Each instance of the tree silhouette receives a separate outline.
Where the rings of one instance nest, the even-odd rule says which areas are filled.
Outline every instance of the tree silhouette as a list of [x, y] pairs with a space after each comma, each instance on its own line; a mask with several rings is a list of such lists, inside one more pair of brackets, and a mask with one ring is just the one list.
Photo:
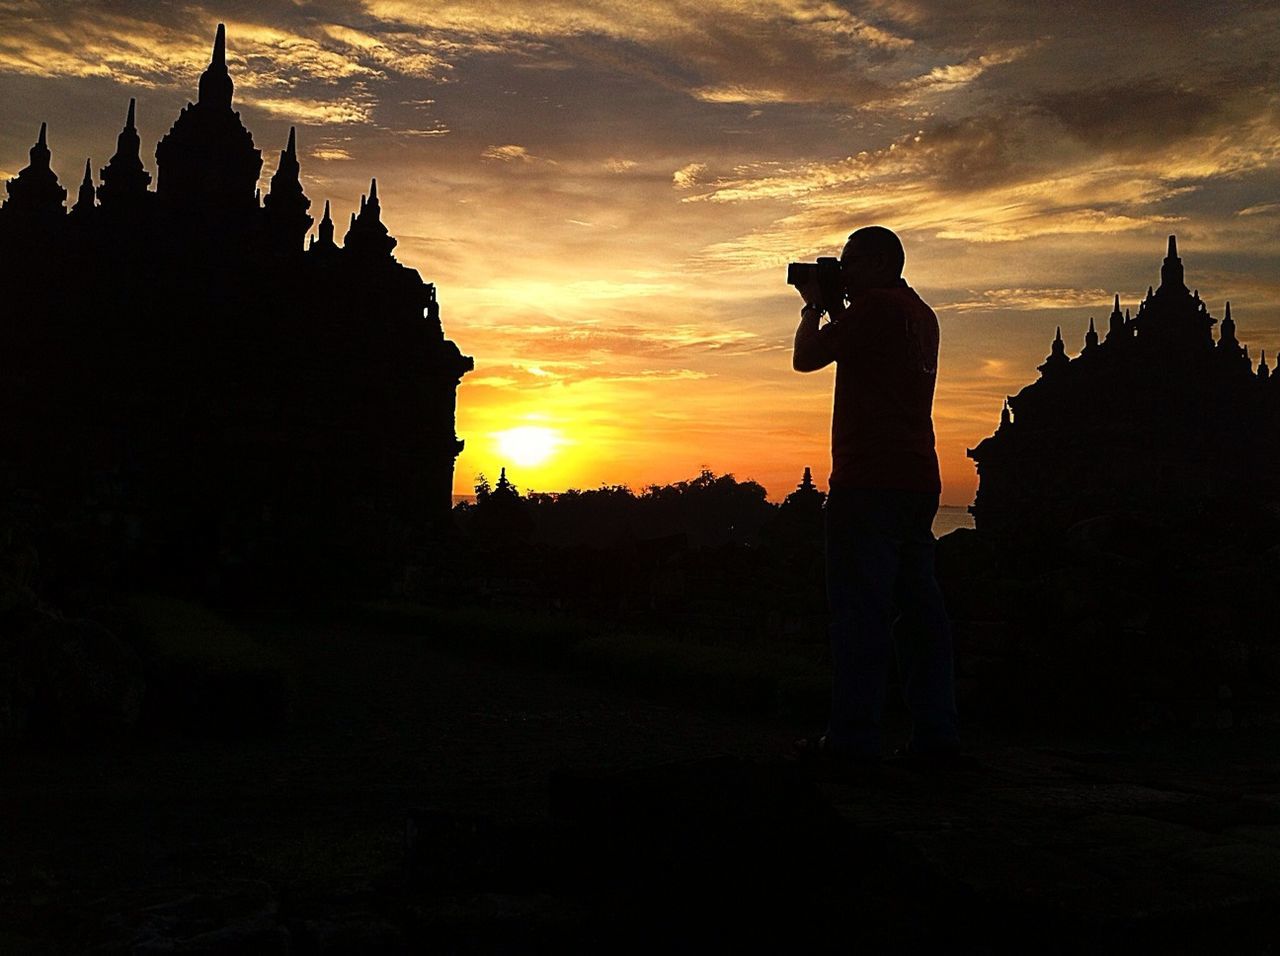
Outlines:
[[507, 477], [503, 467], [498, 482], [491, 489], [483, 474], [477, 476], [476, 493], [476, 503], [470, 510], [468, 529], [475, 539], [486, 544], [512, 544], [526, 542], [532, 534], [533, 524], [529, 503], [520, 496], [518, 489]]

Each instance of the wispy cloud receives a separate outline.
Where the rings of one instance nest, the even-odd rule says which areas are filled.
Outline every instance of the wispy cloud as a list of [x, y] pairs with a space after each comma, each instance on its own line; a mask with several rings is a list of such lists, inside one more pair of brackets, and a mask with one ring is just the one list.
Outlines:
[[482, 158], [489, 160], [494, 160], [506, 163], [533, 163], [540, 159], [530, 154], [526, 147], [513, 144], [495, 145], [487, 147], [481, 153]]
[[1269, 202], [1254, 205], [1241, 209], [1236, 212], [1236, 216], [1248, 216], [1280, 214], [1280, 202]]
[[353, 159], [348, 147], [331, 141], [321, 141], [312, 146], [308, 152], [309, 156], [322, 162], [335, 161], [348, 161]]
[[954, 301], [941, 300], [934, 304], [935, 310], [961, 312], [1003, 310], [1030, 311], [1099, 308], [1109, 305], [1109, 292], [1101, 289], [1074, 289], [1046, 288], [1040, 289], [1005, 288], [984, 290], [970, 298]]
[[674, 172], [672, 176], [673, 185], [678, 189], [691, 189], [698, 183], [700, 178], [707, 168], [706, 163], [688, 163]]
[[[370, 121], [373, 103], [348, 97], [329, 100], [320, 100], [305, 98], [263, 97], [253, 94], [241, 97], [246, 104], [272, 115], [308, 124], [321, 125], [331, 124], [338, 125], [362, 124]], [[344, 158], [331, 153], [327, 158]]]

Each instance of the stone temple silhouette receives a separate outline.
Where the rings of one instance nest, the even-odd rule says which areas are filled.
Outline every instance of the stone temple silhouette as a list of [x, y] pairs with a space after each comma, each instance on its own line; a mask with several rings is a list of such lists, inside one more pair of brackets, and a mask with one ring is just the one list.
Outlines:
[[41, 516], [41, 527], [66, 530], [66, 548], [50, 547], [51, 560], [146, 578], [343, 559], [390, 567], [409, 548], [425, 546], [451, 510], [453, 465], [463, 444], [455, 435], [456, 386], [474, 362], [444, 337], [435, 287], [395, 260], [374, 179], [339, 247], [329, 203], [307, 248], [303, 242], [314, 220], [302, 183], [293, 130], [263, 198], [258, 197], [262, 155], [232, 105], [233, 83], [225, 61], [225, 29], [219, 24], [210, 64], [199, 79], [199, 100], [186, 106], [156, 148], [155, 188], [143, 164], [132, 99], [114, 154], [95, 179], [89, 162], [72, 208], [50, 164], [49, 132], [43, 123], [28, 166], [7, 184], [7, 199], [0, 208], [0, 260], [4, 265], [0, 336], [0, 493]]
[[1240, 343], [1228, 302], [1215, 340], [1212, 330], [1216, 322], [1198, 292], [1187, 288], [1175, 237], [1170, 235], [1158, 288], [1150, 288], [1133, 317], [1116, 296], [1103, 339], [1091, 318], [1081, 354], [1068, 358], [1060, 327], [1037, 380], [1006, 400], [998, 430], [967, 453], [977, 464], [980, 483], [972, 512], [977, 530], [1013, 538], [1059, 533], [1079, 522], [1106, 514], [1135, 513], [1183, 518], [1228, 513], [1242, 520], [1275, 512], [1280, 493], [1280, 376], [1271, 376], [1264, 351], [1255, 367], [1245, 346]]

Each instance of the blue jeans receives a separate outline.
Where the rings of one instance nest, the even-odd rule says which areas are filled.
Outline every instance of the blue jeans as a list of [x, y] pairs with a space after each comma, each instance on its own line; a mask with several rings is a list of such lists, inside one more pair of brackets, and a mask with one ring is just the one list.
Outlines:
[[912, 752], [949, 751], [958, 748], [958, 727], [954, 691], [952, 633], [935, 573], [932, 523], [938, 507], [939, 495], [906, 491], [832, 488], [825, 505], [827, 587], [831, 618], [830, 632], [834, 675], [828, 740], [835, 750], [862, 757], [876, 757], [881, 751], [881, 719], [887, 693], [891, 648], [896, 649], [904, 696], [912, 718]]

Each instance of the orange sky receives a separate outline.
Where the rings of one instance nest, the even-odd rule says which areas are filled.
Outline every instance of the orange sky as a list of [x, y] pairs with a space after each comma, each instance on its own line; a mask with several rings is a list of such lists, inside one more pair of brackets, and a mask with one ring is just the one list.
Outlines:
[[132, 94], [146, 158], [194, 90], [217, 21], [226, 20], [237, 107], [265, 155], [264, 186], [292, 124], [297, 124], [303, 179], [316, 213], [328, 197], [341, 224], [374, 174], [398, 258], [438, 284], [446, 332], [477, 364], [459, 389], [457, 492], [505, 465], [521, 490], [688, 479], [702, 466], [761, 481], [776, 499], [792, 489], [806, 464], [826, 475], [831, 373], [793, 374], [788, 355], [799, 301], [783, 282], [786, 261], [836, 253], [849, 230], [876, 221], [898, 230], [907, 248], [906, 277], [939, 312], [943, 342], [935, 415], [947, 503], [968, 503], [977, 479], [963, 452], [994, 430], [1002, 398], [1033, 379], [1059, 323], [1074, 354], [1092, 316], [1104, 323], [1114, 292], [1131, 306], [1156, 279], [1167, 235], [1176, 231], [1188, 278], [1218, 315], [1229, 297], [1242, 340], [1272, 356], [1280, 345], [1280, 174], [1280, 19], [1271, 3], [1204, 4], [1070, 0], [1041, 11], [1019, 2], [741, 0], [597, 2], [325, 0], [121, 5], [13, 0], [0, 8], [0, 177], [17, 173], [41, 121], [47, 119], [55, 169], [73, 192], [86, 156], [104, 165]]

